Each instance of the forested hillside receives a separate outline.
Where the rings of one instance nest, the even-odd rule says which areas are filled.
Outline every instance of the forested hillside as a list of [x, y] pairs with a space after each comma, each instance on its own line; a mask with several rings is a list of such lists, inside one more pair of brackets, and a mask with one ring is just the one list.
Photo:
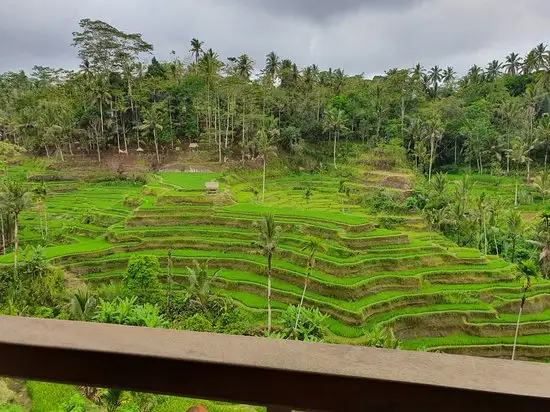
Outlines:
[[56, 153], [62, 161], [68, 153], [83, 152], [100, 158], [107, 150], [127, 154], [137, 151], [155, 152], [157, 164], [171, 151], [186, 150], [192, 142], [210, 150], [219, 162], [235, 159], [245, 160], [257, 157], [273, 144], [294, 154], [331, 155], [335, 167], [346, 158], [339, 145], [342, 140], [362, 142], [369, 146], [395, 138], [400, 139], [411, 159], [428, 174], [434, 168], [453, 165], [468, 165], [480, 173], [529, 173], [530, 167], [547, 165], [550, 140], [549, 94], [550, 88], [550, 53], [542, 42], [524, 57], [512, 52], [507, 56], [498, 56], [484, 68], [475, 65], [462, 77], [452, 67], [438, 66], [424, 68], [421, 63], [412, 68], [389, 68], [383, 75], [368, 79], [361, 75], [348, 75], [338, 68], [321, 68], [315, 65], [302, 68], [274, 52], [267, 53], [265, 62], [255, 62], [246, 54], [236, 57], [219, 56], [212, 46], [193, 38], [188, 52], [172, 53], [169, 61], [157, 61], [153, 47], [138, 34], [124, 33], [103, 22], [85, 19], [80, 22], [80, 31], [74, 33], [74, 47], [81, 60], [80, 69], [73, 71], [36, 66], [31, 73], [6, 73], [0, 76], [0, 128], [2, 137], [35, 153], [50, 156]]

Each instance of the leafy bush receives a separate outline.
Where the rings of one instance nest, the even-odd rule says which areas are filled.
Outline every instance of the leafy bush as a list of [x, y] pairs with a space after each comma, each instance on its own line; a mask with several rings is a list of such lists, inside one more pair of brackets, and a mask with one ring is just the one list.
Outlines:
[[[274, 337], [286, 339], [291, 339], [306, 341], [322, 341], [326, 335], [328, 329], [327, 324], [328, 315], [322, 314], [318, 308], [310, 308], [302, 307], [300, 311], [298, 307], [290, 305], [282, 316], [282, 331], [274, 335]], [[297, 329], [295, 331], [296, 319], [299, 312], [299, 320]]]
[[0, 406], [1, 406], [7, 405], [12, 402], [16, 399], [16, 395], [15, 392], [10, 389], [9, 388], [5, 380], [0, 379]]
[[122, 278], [123, 288], [123, 292], [128, 296], [136, 296], [139, 301], [144, 302], [148, 301], [157, 297], [160, 289], [160, 283], [158, 277], [160, 270], [160, 265], [158, 257], [154, 256], [132, 256], [128, 263], [128, 267]]
[[96, 322], [137, 326], [156, 327], [168, 327], [169, 323], [160, 312], [159, 308], [155, 305], [148, 304], [142, 305], [137, 304], [137, 297], [131, 298], [117, 298], [112, 301], [107, 301], [100, 298], [100, 302], [96, 312], [93, 318]]
[[191, 317], [185, 319], [179, 323], [179, 328], [186, 330], [192, 331], [203, 332], [211, 332], [215, 331], [213, 323], [201, 314], [197, 313]]
[[127, 207], [134, 208], [138, 207], [142, 205], [144, 201], [142, 197], [128, 195], [124, 198], [123, 205]]
[[370, 208], [373, 212], [378, 213], [384, 212], [395, 213], [403, 212], [407, 209], [394, 193], [386, 189], [382, 189], [369, 193], [363, 197], [362, 203], [363, 207]]
[[404, 218], [395, 217], [385, 216], [387, 217], [382, 217], [378, 219], [378, 226], [379, 228], [390, 229], [394, 229], [398, 226], [403, 225], [408, 221]]
[[392, 329], [387, 328], [380, 325], [376, 325], [373, 329], [366, 333], [364, 343], [365, 346], [375, 347], [379, 348], [398, 349], [401, 343], [396, 337]]

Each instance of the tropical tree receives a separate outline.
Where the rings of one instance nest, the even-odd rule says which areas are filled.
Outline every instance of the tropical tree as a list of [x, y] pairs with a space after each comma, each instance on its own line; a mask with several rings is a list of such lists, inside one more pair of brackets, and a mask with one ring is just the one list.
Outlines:
[[154, 103], [149, 109], [145, 109], [142, 123], [137, 128], [146, 136], [152, 136], [154, 142], [157, 164], [160, 164], [159, 146], [158, 135], [163, 129], [164, 111], [164, 105], [160, 103]]
[[442, 75], [442, 79], [447, 88], [452, 89], [453, 87], [453, 82], [455, 81], [456, 77], [456, 72], [454, 68], [450, 66], [443, 70]]
[[522, 292], [523, 292], [518, 314], [518, 316], [514, 338], [513, 348], [511, 360], [514, 360], [516, 351], [517, 341], [518, 336], [521, 317], [526, 299], [526, 294], [531, 287], [533, 277], [534, 279], [538, 274], [538, 270], [534, 262], [530, 261], [526, 261], [518, 264], [518, 269], [520, 274], [520, 278], [522, 282]]
[[439, 83], [443, 80], [444, 76], [442, 69], [437, 65], [433, 67], [432, 67], [428, 73], [428, 77], [430, 82], [431, 82], [433, 90], [433, 98], [437, 97]]
[[542, 197], [543, 201], [543, 208], [546, 203], [546, 198], [550, 193], [550, 172], [543, 172], [535, 177], [533, 183], [533, 187], [535, 187]]
[[71, 318], [75, 320], [86, 321], [91, 321], [94, 315], [95, 308], [96, 310], [97, 301], [89, 289], [83, 289], [74, 293], [71, 299], [70, 306], [70, 310]]
[[195, 38], [194, 37], [191, 41], [191, 49], [188, 51], [194, 56], [195, 64], [196, 65], [197, 65], [201, 54], [203, 51], [202, 46], [205, 43]]
[[266, 55], [266, 63], [264, 73], [267, 77], [271, 86], [273, 83], [276, 79], [279, 74], [280, 64], [280, 60], [276, 53], [273, 51]]
[[194, 259], [193, 263], [193, 267], [187, 267], [186, 269], [188, 273], [188, 287], [187, 289], [188, 299], [196, 306], [203, 311], [206, 307], [211, 294], [211, 289], [214, 282], [221, 271], [219, 269], [210, 274], [209, 273], [208, 262], [200, 263]]
[[486, 76], [487, 80], [491, 82], [495, 80], [500, 77], [501, 73], [502, 64], [497, 60], [493, 60], [493, 61], [489, 63], [486, 69]]
[[519, 55], [518, 53], [511, 53], [506, 57], [506, 61], [503, 67], [506, 69], [506, 73], [513, 76], [516, 76], [519, 72], [521, 68], [522, 64], [522, 59]]
[[327, 247], [322, 239], [314, 237], [310, 237], [307, 242], [307, 244], [301, 249], [308, 252], [307, 268], [307, 273], [304, 284], [304, 288], [302, 294], [299, 306], [298, 307], [294, 329], [294, 333], [298, 332], [297, 331], [301, 310], [303, 306], [303, 302], [305, 297], [306, 291], [310, 277], [315, 265], [315, 257], [318, 252], [326, 251]]
[[435, 112], [431, 114], [431, 115], [426, 122], [426, 132], [429, 143], [430, 150], [429, 151], [430, 155], [429, 166], [428, 181], [431, 181], [432, 171], [433, 166], [436, 153], [437, 147], [443, 136], [443, 123], [439, 114]]
[[508, 232], [511, 242], [511, 261], [513, 262], [515, 261], [517, 240], [523, 235], [524, 229], [524, 225], [523, 220], [520, 213], [516, 210], [510, 212], [507, 218], [507, 222]]
[[263, 215], [263, 219], [259, 223], [260, 234], [259, 232], [259, 239], [253, 244], [260, 249], [262, 253], [267, 259], [267, 295], [268, 317], [268, 335], [271, 334], [272, 321], [271, 323], [272, 316], [271, 309], [271, 280], [272, 260], [277, 248], [277, 245], [281, 230], [280, 226], [277, 226], [274, 215], [273, 214]]
[[257, 141], [256, 143], [257, 149], [262, 159], [263, 166], [262, 183], [262, 202], [266, 201], [265, 200], [266, 178], [266, 173], [268, 157], [276, 152], [276, 143], [279, 136], [279, 130], [276, 128], [275, 119], [267, 119], [264, 123], [263, 127], [258, 130], [257, 135]]
[[348, 121], [344, 111], [330, 106], [327, 110], [324, 120], [324, 131], [329, 133], [329, 137], [332, 133], [333, 141], [333, 162], [334, 168], [337, 168], [336, 158], [337, 150], [337, 143], [341, 134], [347, 131], [346, 123]]
[[17, 267], [19, 247], [19, 217], [21, 213], [31, 205], [33, 198], [33, 193], [25, 186], [19, 182], [14, 180], [7, 180], [0, 189], [0, 209], [4, 209], [13, 217], [14, 239], [14, 270], [17, 271]]

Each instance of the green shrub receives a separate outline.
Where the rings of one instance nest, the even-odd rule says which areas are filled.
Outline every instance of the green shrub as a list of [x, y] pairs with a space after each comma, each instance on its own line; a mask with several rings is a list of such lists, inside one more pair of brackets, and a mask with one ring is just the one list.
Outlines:
[[182, 329], [191, 331], [204, 332], [214, 332], [214, 326], [211, 321], [202, 315], [197, 313], [191, 317], [183, 320], [178, 326]]
[[16, 398], [16, 396], [15, 392], [10, 389], [9, 388], [5, 380], [0, 379], [0, 406], [4, 406], [9, 404], [13, 402]]
[[142, 205], [144, 201], [142, 197], [136, 196], [128, 195], [124, 198], [123, 205], [130, 208], [134, 208], [138, 207]]
[[388, 229], [394, 229], [399, 226], [406, 224], [407, 220], [404, 218], [402, 218], [386, 216], [387, 217], [382, 217], [378, 219], [378, 226], [379, 228]]
[[124, 293], [128, 296], [136, 296], [140, 302], [145, 302], [151, 300], [157, 297], [160, 289], [160, 283], [158, 278], [160, 271], [160, 265], [158, 257], [154, 256], [132, 256], [128, 263], [128, 267], [122, 279]]
[[396, 337], [392, 329], [386, 328], [380, 325], [376, 325], [373, 329], [366, 333], [364, 343], [365, 347], [366, 346], [381, 348], [396, 349], [400, 347], [400, 341]]

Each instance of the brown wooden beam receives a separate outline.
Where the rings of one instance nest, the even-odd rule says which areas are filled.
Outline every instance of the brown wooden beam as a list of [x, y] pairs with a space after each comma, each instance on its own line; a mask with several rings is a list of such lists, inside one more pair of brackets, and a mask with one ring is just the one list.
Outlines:
[[385, 411], [462, 411], [515, 410], [550, 407], [550, 365], [418, 352], [396, 351], [341, 345], [330, 345], [270, 339], [131, 327], [90, 323], [10, 317], [0, 317], [0, 375], [32, 379], [151, 392], [260, 405], [276, 405], [303, 410], [348, 411], [370, 410]]

